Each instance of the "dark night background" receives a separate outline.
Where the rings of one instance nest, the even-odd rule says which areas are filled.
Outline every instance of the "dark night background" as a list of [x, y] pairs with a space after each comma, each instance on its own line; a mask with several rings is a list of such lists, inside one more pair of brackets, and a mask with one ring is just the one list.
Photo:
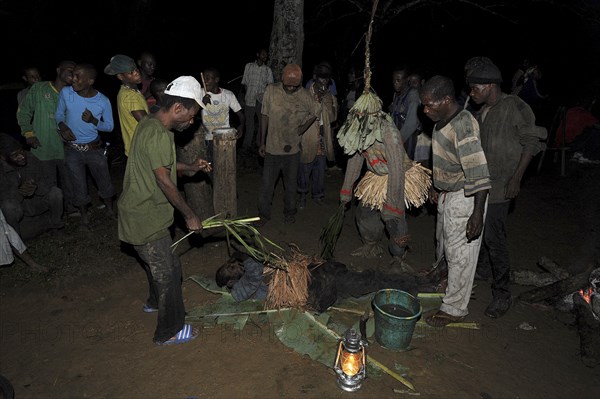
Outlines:
[[[2, 96], [1, 129], [6, 130], [18, 129], [14, 116], [16, 109], [16, 87], [21, 81], [21, 69], [28, 64], [38, 66], [44, 80], [53, 80], [56, 61], [66, 58], [92, 63], [99, 71], [96, 87], [114, 101], [119, 85], [114, 77], [103, 75], [102, 70], [114, 54], [123, 53], [135, 58], [145, 49], [155, 54], [158, 66], [156, 75], [171, 79], [183, 74], [199, 77], [201, 69], [215, 65], [221, 72], [221, 85], [236, 92], [245, 63], [252, 61], [257, 47], [269, 47], [273, 12], [273, 0], [197, 2], [148, 0], [144, 1], [12, 1], [0, 1], [1, 28], [7, 50], [2, 65]], [[595, 16], [600, 8], [600, 0], [582, 2], [589, 12], [571, 11], [564, 4], [573, 2], [507, 0], [495, 9], [496, 15], [460, 1], [423, 2], [424, 6], [404, 11], [374, 32], [371, 45], [372, 85], [386, 105], [392, 99], [391, 74], [394, 66], [407, 64], [425, 75], [442, 74], [454, 77], [458, 90], [462, 83], [462, 67], [468, 58], [478, 55], [489, 56], [501, 68], [505, 82], [509, 82], [519, 60], [526, 55], [538, 61], [544, 67], [543, 91], [550, 96], [549, 105], [566, 103], [581, 90], [592, 87], [598, 70], [600, 21]], [[334, 77], [342, 91], [348, 65], [364, 63], [364, 36], [369, 20], [369, 11], [358, 14], [351, 2], [343, 0], [331, 1], [305, 0], [305, 37], [303, 64], [306, 81], [313, 65], [322, 60], [329, 60], [334, 66]]]

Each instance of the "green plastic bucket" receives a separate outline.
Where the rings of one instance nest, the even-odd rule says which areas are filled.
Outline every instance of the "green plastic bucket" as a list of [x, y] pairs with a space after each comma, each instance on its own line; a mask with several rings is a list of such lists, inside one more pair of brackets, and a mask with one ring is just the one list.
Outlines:
[[374, 311], [375, 339], [382, 347], [393, 350], [405, 350], [409, 347], [413, 334], [416, 323], [420, 319], [422, 312], [420, 301], [415, 297], [407, 292], [395, 289], [384, 289], [377, 291], [371, 303]]

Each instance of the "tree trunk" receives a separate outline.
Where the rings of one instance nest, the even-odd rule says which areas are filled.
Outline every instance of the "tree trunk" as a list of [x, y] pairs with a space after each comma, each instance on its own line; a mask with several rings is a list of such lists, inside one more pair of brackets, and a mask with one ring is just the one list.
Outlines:
[[302, 57], [304, 41], [304, 0], [275, 0], [274, 7], [273, 23], [269, 53], [270, 57], [270, 64], [275, 82], [280, 82], [283, 68], [290, 63], [295, 63], [302, 66]]

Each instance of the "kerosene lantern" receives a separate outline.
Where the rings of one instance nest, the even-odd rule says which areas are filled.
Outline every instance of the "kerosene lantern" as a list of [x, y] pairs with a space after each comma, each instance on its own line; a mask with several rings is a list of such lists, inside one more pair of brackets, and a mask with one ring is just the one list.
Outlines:
[[353, 392], [361, 388], [362, 382], [366, 377], [366, 343], [361, 339], [361, 335], [352, 328], [345, 332], [343, 337], [340, 338], [337, 354], [334, 366], [334, 370], [338, 376], [338, 384], [344, 391]]

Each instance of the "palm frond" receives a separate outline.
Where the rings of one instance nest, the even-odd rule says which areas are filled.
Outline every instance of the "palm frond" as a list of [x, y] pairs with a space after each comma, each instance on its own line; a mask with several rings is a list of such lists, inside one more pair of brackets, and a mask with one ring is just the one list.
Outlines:
[[[247, 218], [243, 217], [226, 219], [220, 218], [220, 214], [205, 219], [202, 223], [203, 229], [224, 227], [228, 235], [232, 236], [248, 251], [248, 255], [256, 259], [260, 262], [269, 262], [274, 256], [272, 250], [281, 250], [283, 249], [269, 239], [262, 235], [252, 224], [252, 223], [261, 219], [258, 217], [253, 217]], [[179, 243], [196, 232], [191, 231], [171, 245], [173, 252]]]
[[343, 226], [343, 222], [346, 204], [341, 202], [336, 211], [328, 220], [321, 230], [320, 237], [321, 250], [320, 255], [323, 259], [332, 259], [337, 242]]

